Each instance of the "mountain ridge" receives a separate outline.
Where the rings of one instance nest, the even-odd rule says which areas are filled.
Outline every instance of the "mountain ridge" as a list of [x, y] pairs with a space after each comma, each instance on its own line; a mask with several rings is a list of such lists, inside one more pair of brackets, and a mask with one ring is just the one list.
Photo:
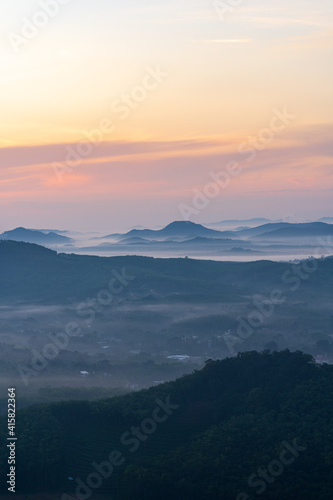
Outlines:
[[21, 241], [26, 243], [47, 244], [51, 245], [58, 244], [63, 244], [70, 243], [74, 240], [66, 236], [61, 235], [51, 231], [47, 233], [37, 230], [33, 230], [22, 227], [17, 227], [15, 229], [3, 232], [0, 236], [0, 240], [4, 240]]
[[168, 237], [184, 237], [188, 238], [193, 237], [208, 236], [223, 237], [221, 231], [210, 229], [200, 224], [194, 223], [190, 221], [173, 221], [162, 229], [157, 230], [147, 229], [134, 229], [122, 235], [116, 234], [111, 234], [103, 237], [106, 238], [114, 238], [114, 237], [122, 239], [127, 238], [136, 237], [160, 239], [164, 239]]
[[[92, 467], [92, 463], [105, 465], [111, 451], [117, 449], [119, 456], [126, 457], [112, 475], [104, 476], [97, 491], [106, 498], [125, 499], [199, 500], [206, 499], [245, 500], [252, 497], [241, 491], [253, 493], [258, 486], [246, 480], [262, 466], [275, 462], [286, 442], [290, 453], [290, 445], [296, 446], [299, 451], [292, 461], [292, 467], [285, 466], [278, 479], [264, 481], [267, 498], [301, 498], [305, 500], [327, 500], [333, 487], [330, 461], [331, 449], [326, 438], [333, 433], [332, 413], [333, 367], [329, 365], [316, 365], [311, 355], [286, 350], [279, 352], [243, 352], [234, 357], [221, 360], [207, 360], [204, 368], [181, 378], [136, 393], [93, 402], [82, 401], [62, 402], [30, 407], [19, 412], [17, 424], [21, 439], [18, 455], [19, 470], [18, 489], [28, 492], [58, 489], [78, 498], [92, 490], [84, 486], [91, 471], [102, 471], [102, 467]], [[5, 438], [0, 446], [0, 458], [5, 462], [7, 455]], [[75, 443], [84, 443], [84, 453], [76, 453]], [[137, 439], [136, 429], [141, 430], [143, 438]], [[0, 421], [5, 428], [5, 416]], [[39, 446], [42, 435], [43, 447]]]

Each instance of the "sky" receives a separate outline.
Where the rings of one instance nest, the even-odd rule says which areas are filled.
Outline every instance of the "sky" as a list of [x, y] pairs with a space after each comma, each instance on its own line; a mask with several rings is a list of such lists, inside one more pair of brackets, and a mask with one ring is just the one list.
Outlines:
[[0, 209], [0, 231], [20, 227], [112, 231], [139, 225], [150, 227], [184, 219], [202, 223], [234, 218], [265, 217], [275, 219], [289, 216], [302, 221], [333, 215], [332, 75], [333, 23], [333, 5], [331, 0], [220, 0], [159, 0], [139, 2], [135, 0], [18, 0], [0, 3]]

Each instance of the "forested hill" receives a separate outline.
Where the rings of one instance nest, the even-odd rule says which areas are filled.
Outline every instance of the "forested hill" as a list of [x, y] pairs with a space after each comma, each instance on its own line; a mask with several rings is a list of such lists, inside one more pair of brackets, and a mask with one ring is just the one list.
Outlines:
[[[17, 465], [19, 487], [26, 493], [40, 490], [45, 492], [72, 493], [74, 498], [101, 498], [94, 495], [105, 495], [105, 499], [134, 500], [150, 499], [199, 500], [209, 499], [244, 500], [256, 498], [262, 492], [265, 499], [312, 500], [328, 500], [333, 494], [333, 366], [315, 364], [311, 356], [298, 352], [283, 351], [278, 353], [247, 352], [221, 361], [207, 361], [205, 368], [175, 381], [133, 394], [97, 402], [67, 402], [28, 408], [18, 413], [19, 460]], [[1, 421], [1, 448], [2, 470], [6, 470], [5, 420]]]
[[[302, 269], [295, 269], [291, 263], [266, 261], [248, 262], [223, 262], [188, 259], [160, 259], [136, 256], [109, 257], [84, 256], [73, 254], [62, 254], [34, 244], [11, 241], [0, 241], [0, 303], [25, 302], [29, 304], [37, 302], [45, 304], [54, 303], [66, 304], [82, 300], [106, 287], [113, 275], [113, 271], [132, 277], [126, 282], [130, 285], [124, 288], [123, 296], [128, 296], [133, 292], [138, 299], [153, 297], [154, 299], [187, 300], [206, 302], [213, 301], [239, 301], [250, 295], [269, 293], [277, 286], [288, 292], [305, 274], [301, 291], [308, 301], [309, 295], [319, 298], [331, 293], [333, 282], [333, 258], [319, 259], [315, 270], [312, 264], [310, 274]], [[282, 281], [287, 272], [287, 279]]]

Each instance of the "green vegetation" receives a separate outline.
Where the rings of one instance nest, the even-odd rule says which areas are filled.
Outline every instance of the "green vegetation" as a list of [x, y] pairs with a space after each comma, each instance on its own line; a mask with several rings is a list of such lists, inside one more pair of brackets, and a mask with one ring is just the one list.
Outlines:
[[[175, 381], [132, 394], [94, 402], [67, 402], [31, 407], [19, 412], [17, 433], [20, 445], [18, 451], [19, 489], [26, 494], [36, 491], [70, 492], [76, 486], [67, 477], [79, 478], [85, 483], [89, 474], [96, 471], [91, 464], [106, 461], [113, 450], [118, 450], [124, 459], [122, 464], [114, 468], [112, 475], [103, 480], [96, 493], [121, 500], [163, 499], [186, 500], [218, 499], [233, 500], [243, 492], [239, 499], [256, 498], [259, 487], [248, 486], [248, 478], [277, 459], [286, 443], [296, 443], [302, 450], [294, 461], [265, 486], [264, 499], [277, 500], [282, 498], [309, 500], [328, 500], [333, 494], [333, 448], [332, 444], [333, 428], [332, 416], [333, 366], [315, 364], [311, 356], [299, 352], [291, 353], [287, 351], [268, 353], [246, 352], [222, 361], [207, 361], [205, 368]], [[148, 429], [145, 419], [151, 419], [157, 400], [171, 403], [173, 408], [166, 420], [157, 424], [153, 432], [146, 433], [134, 451], [134, 442], [125, 444], [121, 442], [122, 436], [134, 426]], [[1, 449], [2, 471], [6, 466], [6, 449], [4, 444]], [[1, 421], [1, 443], [5, 443], [5, 421]]]

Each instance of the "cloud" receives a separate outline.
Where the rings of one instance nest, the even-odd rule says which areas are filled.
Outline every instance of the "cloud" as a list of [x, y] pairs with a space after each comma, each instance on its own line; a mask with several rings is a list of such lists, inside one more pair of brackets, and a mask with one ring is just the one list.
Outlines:
[[276, 25], [280, 26], [287, 25], [295, 25], [318, 26], [322, 26], [321, 22], [310, 19], [301, 19], [298, 17], [292, 18], [275, 16], [270, 17], [264, 16], [244, 16], [241, 18], [243, 22], [254, 24]]
[[291, 48], [299, 49], [320, 48], [333, 48], [333, 30], [323, 30], [323, 31], [312, 33], [307, 35], [290, 37], [286, 41]]
[[293, 2], [281, 0], [279, 3], [269, 5], [267, 2], [261, 2], [257, 5], [241, 5], [236, 11], [237, 15], [234, 20], [236, 21], [254, 24], [261, 24], [281, 26], [292, 25], [315, 26], [332, 26], [332, 13], [327, 6], [320, 5], [320, 0], [304, 9], [304, 2], [295, 0]]
[[227, 44], [240, 43], [251, 43], [252, 41], [251, 39], [247, 38], [234, 38], [230, 39], [217, 39], [199, 40], [205, 43]]
[[69, 149], [74, 152], [78, 144], [66, 144], [0, 149], [0, 162], [3, 167], [0, 173], [0, 194], [15, 200], [42, 200], [46, 205], [51, 202], [63, 203], [66, 198], [79, 205], [88, 200], [151, 200], [164, 199], [176, 204], [176, 199], [187, 199], [195, 188], [199, 188], [211, 181], [209, 173], [224, 170], [230, 161], [238, 161], [242, 168], [242, 174], [234, 178], [222, 196], [228, 197], [242, 194], [289, 189], [299, 190], [308, 189], [316, 191], [333, 185], [332, 169], [333, 145], [331, 140], [333, 125], [326, 124], [314, 126], [294, 128], [284, 132], [284, 136], [278, 137], [265, 149], [257, 152], [255, 160], [249, 163], [246, 155], [238, 153], [238, 146], [245, 138], [199, 138], [195, 140], [184, 140], [160, 142], [129, 142], [101, 143], [93, 149], [92, 154], [64, 173], [63, 182], [59, 182], [53, 168], [54, 161], [63, 162]]

